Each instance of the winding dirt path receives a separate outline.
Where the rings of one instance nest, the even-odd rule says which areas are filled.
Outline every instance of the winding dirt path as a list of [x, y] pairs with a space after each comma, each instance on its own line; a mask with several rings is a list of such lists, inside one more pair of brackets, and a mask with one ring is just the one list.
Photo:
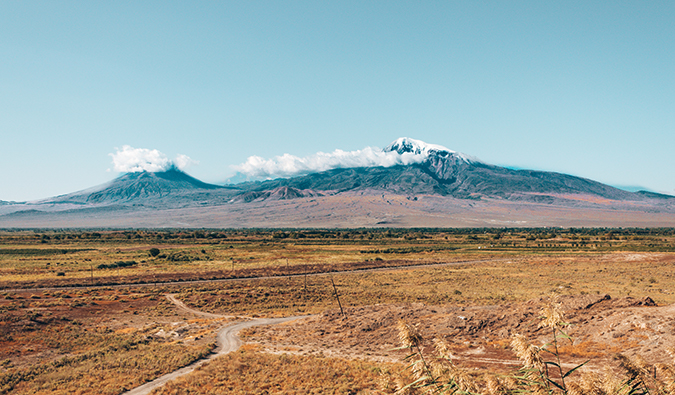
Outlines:
[[191, 308], [187, 306], [181, 301], [176, 298], [174, 294], [165, 294], [166, 298], [174, 304], [179, 309], [189, 313], [207, 318], [217, 319], [220, 318], [248, 318], [250, 317], [221, 315], [211, 313], [203, 312]]
[[[224, 327], [219, 330], [217, 336], [217, 347], [214, 353], [207, 357], [175, 371], [164, 375], [150, 382], [123, 393], [125, 395], [147, 395], [153, 390], [176, 378], [190, 373], [208, 361], [220, 356], [235, 351], [243, 344], [237, 335], [240, 330], [254, 326], [269, 325], [305, 318], [310, 316], [290, 316], [292, 317], [274, 318], [260, 318], [231, 324]], [[210, 318], [237, 318], [233, 316], [220, 315], [203, 312], [188, 307], [181, 301], [175, 298], [174, 294], [168, 294], [165, 296], [181, 310], [200, 316]]]

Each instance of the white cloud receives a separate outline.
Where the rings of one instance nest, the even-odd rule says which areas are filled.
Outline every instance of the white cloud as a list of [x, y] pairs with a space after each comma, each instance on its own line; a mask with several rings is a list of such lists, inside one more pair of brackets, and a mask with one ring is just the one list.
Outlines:
[[188, 167], [193, 165], [197, 165], [199, 162], [195, 160], [192, 159], [186, 155], [180, 154], [178, 154], [174, 160], [173, 162], [175, 166], [179, 169], [183, 170]]
[[192, 164], [198, 163], [185, 155], [179, 154], [174, 161], [169, 160], [166, 155], [155, 149], [151, 150], [143, 148], [134, 148], [125, 144], [120, 151], [117, 147], [115, 153], [108, 154], [112, 157], [115, 172], [141, 172], [145, 171], [152, 172], [157, 172], [169, 170], [173, 166], [182, 169]]
[[252, 179], [288, 177], [339, 168], [364, 167], [374, 167], [378, 166], [389, 167], [397, 165], [405, 165], [422, 162], [427, 157], [426, 153], [422, 154], [405, 153], [401, 154], [395, 151], [385, 152], [381, 148], [367, 147], [361, 150], [351, 151], [336, 150], [331, 153], [319, 152], [313, 155], [302, 158], [288, 154], [277, 156], [268, 160], [258, 156], [251, 156], [243, 163], [233, 167], [237, 171]]

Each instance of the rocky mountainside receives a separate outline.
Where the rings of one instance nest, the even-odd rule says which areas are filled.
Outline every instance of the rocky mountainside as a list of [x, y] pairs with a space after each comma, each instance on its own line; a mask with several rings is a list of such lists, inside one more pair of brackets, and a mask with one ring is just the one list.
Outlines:
[[370, 190], [378, 190], [404, 195], [435, 194], [465, 199], [490, 198], [537, 201], [541, 202], [553, 199], [552, 195], [582, 194], [591, 195], [614, 200], [642, 200], [646, 197], [653, 198], [655, 194], [647, 192], [633, 193], [583, 178], [552, 172], [525, 170], [515, 170], [487, 164], [463, 154], [452, 151], [436, 145], [429, 145], [415, 140], [402, 138], [387, 147], [384, 151], [395, 151], [403, 155], [408, 154], [421, 157], [418, 163], [388, 167], [370, 167], [338, 169], [291, 178], [271, 180], [257, 183], [245, 183], [238, 186], [244, 189], [260, 192], [286, 187], [302, 190], [339, 192]]
[[302, 189], [286, 186], [281, 186], [270, 190], [256, 191], [248, 191], [240, 194], [233, 198], [232, 202], [242, 202], [246, 203], [255, 201], [274, 200], [286, 200], [290, 199], [323, 196], [323, 194], [309, 189]]

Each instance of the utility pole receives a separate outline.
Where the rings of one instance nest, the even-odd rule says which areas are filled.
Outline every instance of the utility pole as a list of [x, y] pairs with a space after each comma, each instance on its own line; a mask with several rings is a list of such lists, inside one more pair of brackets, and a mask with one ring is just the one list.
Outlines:
[[337, 290], [333, 280], [332, 275], [330, 277], [332, 285], [334, 289], [335, 295], [341, 311], [342, 315], [345, 316], [345, 314], [341, 304]]

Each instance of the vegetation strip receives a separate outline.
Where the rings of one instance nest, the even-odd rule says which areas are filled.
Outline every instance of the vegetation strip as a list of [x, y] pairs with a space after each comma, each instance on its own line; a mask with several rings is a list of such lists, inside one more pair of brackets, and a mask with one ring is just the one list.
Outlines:
[[12, 249], [2, 248], [0, 251], [0, 255], [17, 255], [36, 256], [57, 255], [73, 253], [85, 251], [89, 251], [96, 250], [91, 248], [81, 249], [58, 249], [36, 248]]
[[196, 280], [187, 280], [167, 282], [120, 283], [89, 285], [84, 284], [71, 286], [57, 287], [18, 288], [10, 289], [6, 289], [0, 288], [0, 291], [8, 292], [66, 290], [79, 289], [123, 288], [132, 287], [161, 286], [208, 283], [217, 282], [242, 281], [253, 280], [261, 280], [279, 278], [298, 278], [308, 276], [320, 276], [332, 274], [343, 274], [367, 272], [406, 269], [427, 268], [457, 265], [467, 265], [491, 262], [508, 261], [512, 261], [514, 258], [499, 258], [497, 259], [492, 259], [465, 261], [437, 263], [427, 263], [393, 266], [387, 266], [355, 269], [349, 270], [317, 272], [310, 272], [299, 274], [292, 274], [286, 275], [282, 274], [269, 276], [243, 277], [220, 278]]

